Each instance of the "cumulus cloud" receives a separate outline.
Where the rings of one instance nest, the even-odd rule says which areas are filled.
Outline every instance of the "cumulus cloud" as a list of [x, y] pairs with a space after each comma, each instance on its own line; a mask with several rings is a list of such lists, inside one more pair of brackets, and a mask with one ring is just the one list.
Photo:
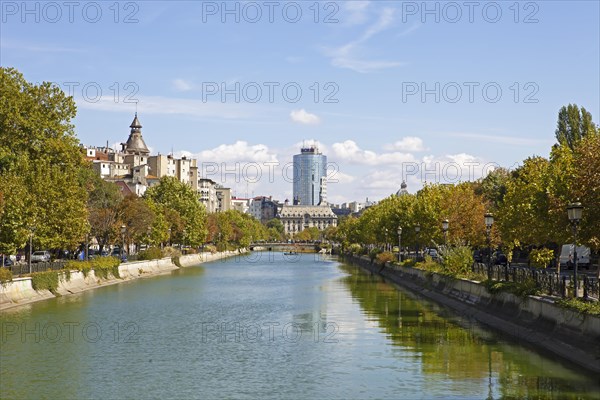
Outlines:
[[307, 112], [304, 108], [299, 110], [293, 110], [290, 114], [292, 121], [303, 124], [307, 124], [312, 125], [320, 123], [320, 119], [317, 115]]
[[408, 136], [402, 138], [402, 139], [391, 144], [384, 146], [384, 149], [394, 151], [418, 152], [426, 150], [424, 146], [421, 138], [417, 137]]
[[373, 151], [361, 149], [353, 140], [347, 140], [340, 143], [335, 143], [331, 146], [335, 157], [341, 160], [357, 164], [375, 165], [384, 164], [392, 164], [406, 162], [411, 162], [415, 160], [414, 156], [409, 153], [398, 152], [382, 153], [379, 154]]
[[179, 156], [186, 156], [198, 159], [199, 163], [210, 162], [215, 162], [219, 163], [224, 162], [254, 162], [258, 163], [273, 162], [277, 162], [277, 155], [269, 149], [267, 145], [261, 144], [250, 145], [247, 141], [237, 141], [232, 144], [222, 144], [212, 149], [202, 151], [198, 153], [193, 153], [186, 151], [180, 151]]

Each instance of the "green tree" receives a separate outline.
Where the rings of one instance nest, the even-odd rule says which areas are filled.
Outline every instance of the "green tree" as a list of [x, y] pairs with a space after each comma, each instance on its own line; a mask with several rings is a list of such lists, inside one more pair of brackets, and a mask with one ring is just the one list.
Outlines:
[[557, 128], [555, 132], [556, 139], [560, 145], [568, 146], [572, 150], [574, 149], [576, 144], [584, 137], [590, 135], [596, 135], [598, 131], [598, 127], [592, 122], [592, 116], [585, 108], [581, 107], [581, 109], [575, 104], [569, 104], [567, 107], [563, 106], [560, 110], [558, 116]]
[[144, 198], [152, 202], [154, 207], [153, 211], [164, 214], [165, 220], [160, 219], [153, 227], [159, 230], [162, 228], [157, 225], [166, 222], [171, 230], [170, 235], [172, 241], [176, 243], [183, 243], [185, 234], [185, 243], [194, 246], [198, 246], [203, 243], [207, 236], [206, 219], [206, 212], [204, 206], [199, 200], [198, 196], [191, 187], [180, 181], [176, 178], [167, 176], [162, 178], [158, 184], [149, 188], [145, 193]]
[[88, 202], [88, 218], [91, 235], [96, 238], [101, 251], [109, 244], [118, 241], [120, 233], [119, 208], [123, 198], [119, 188], [116, 184], [105, 181], [91, 170], [88, 180], [90, 191]]
[[0, 216], [0, 251], [11, 252], [25, 245], [33, 230], [34, 246], [53, 249], [64, 248], [74, 249], [82, 240], [88, 229], [86, 204], [87, 193], [83, 178], [87, 165], [79, 148], [71, 122], [76, 113], [75, 102], [58, 88], [47, 82], [37, 85], [30, 84], [16, 69], [0, 67], [0, 189], [3, 204]]

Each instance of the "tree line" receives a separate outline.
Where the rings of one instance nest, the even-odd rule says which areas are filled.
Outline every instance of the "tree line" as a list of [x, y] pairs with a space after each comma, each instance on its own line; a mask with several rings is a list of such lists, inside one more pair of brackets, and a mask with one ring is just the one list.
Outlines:
[[[528, 158], [517, 168], [511, 171], [503, 168], [496, 169], [477, 181], [454, 184], [427, 184], [415, 194], [393, 195], [366, 210], [358, 217], [349, 217], [340, 221], [338, 228], [328, 233], [329, 237], [349, 245], [353, 243], [377, 245], [398, 243], [397, 227], [402, 227], [401, 239], [403, 247], [429, 246], [443, 244], [446, 240], [452, 244], [461, 244], [477, 247], [486, 246], [486, 228], [483, 217], [486, 212], [493, 213], [495, 220], [491, 232], [491, 242], [493, 246], [501, 246], [508, 254], [517, 248], [542, 248], [557, 249], [559, 245], [572, 242], [572, 233], [567, 215], [567, 204], [580, 200], [584, 208], [583, 218], [579, 225], [580, 243], [600, 251], [600, 129], [592, 120], [591, 114], [584, 108], [571, 104], [560, 109], [555, 134], [557, 142], [551, 149], [549, 157], [533, 156]], [[449, 228], [445, 236], [442, 225], [444, 219], [449, 221]], [[420, 225], [420, 233], [415, 232], [416, 225]]]

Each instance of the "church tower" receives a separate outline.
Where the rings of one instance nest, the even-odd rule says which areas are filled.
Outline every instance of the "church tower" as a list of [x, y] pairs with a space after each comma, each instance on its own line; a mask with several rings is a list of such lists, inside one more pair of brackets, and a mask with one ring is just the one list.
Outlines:
[[134, 118], [130, 126], [131, 129], [129, 139], [128, 137], [127, 143], [123, 144], [123, 149], [125, 153], [129, 154], [142, 155], [146, 156], [150, 154], [150, 152], [145, 143], [142, 137], [141, 126], [137, 116], [137, 111]]

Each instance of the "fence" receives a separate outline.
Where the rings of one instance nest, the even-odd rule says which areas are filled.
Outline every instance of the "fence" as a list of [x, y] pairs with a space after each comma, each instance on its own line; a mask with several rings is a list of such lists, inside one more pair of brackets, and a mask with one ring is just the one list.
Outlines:
[[[67, 262], [65, 259], [64, 261], [44, 262], [31, 263], [31, 272], [41, 272], [49, 270], [47, 269], [56, 270], [64, 269], [63, 268]], [[30, 273], [30, 269], [28, 263], [17, 263], [7, 268], [12, 272], [13, 276], [17, 276], [24, 275]]]
[[[574, 281], [573, 274], [567, 274], [527, 267], [515, 266], [491, 265], [488, 273], [488, 265], [483, 263], [474, 263], [472, 269], [475, 273], [488, 275], [491, 280], [520, 283], [533, 282], [540, 293], [554, 296], [567, 297], [567, 291], [574, 292]], [[593, 277], [583, 273], [578, 277], [580, 292], [583, 291], [583, 299], [594, 299], [598, 300], [600, 297], [600, 282], [597, 277]]]

